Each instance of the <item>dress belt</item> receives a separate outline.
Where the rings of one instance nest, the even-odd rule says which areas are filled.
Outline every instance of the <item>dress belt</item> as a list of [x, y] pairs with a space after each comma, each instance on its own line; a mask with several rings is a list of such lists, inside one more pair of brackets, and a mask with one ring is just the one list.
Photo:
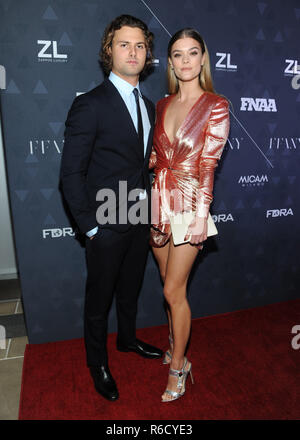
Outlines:
[[183, 173], [191, 177], [199, 178], [199, 170], [197, 170], [193, 167], [186, 166], [186, 165], [181, 168], [177, 168], [166, 165], [160, 164], [155, 167], [155, 172], [165, 169], [172, 171], [174, 171], [179, 173]]

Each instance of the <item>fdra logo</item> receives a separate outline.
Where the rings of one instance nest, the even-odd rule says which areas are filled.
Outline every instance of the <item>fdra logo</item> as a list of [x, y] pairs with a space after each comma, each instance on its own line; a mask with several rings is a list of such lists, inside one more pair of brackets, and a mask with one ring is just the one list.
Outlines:
[[244, 187], [249, 186], [264, 186], [264, 184], [268, 182], [268, 176], [266, 175], [260, 175], [262, 176], [256, 175], [250, 175], [246, 176], [240, 176], [238, 183], [240, 184]]
[[243, 111], [256, 111], [273, 112], [277, 112], [277, 109], [275, 99], [258, 98], [246, 97], [241, 97], [241, 105], [240, 110]]
[[237, 71], [237, 65], [233, 64], [231, 64], [231, 54], [229, 53], [216, 53], [216, 55], [219, 59], [216, 64], [215, 68], [217, 69], [215, 70], [235, 71], [233, 72]]
[[67, 58], [68, 58], [67, 54], [58, 53], [57, 42], [58, 41], [42, 40], [37, 40], [37, 44], [42, 46], [42, 47], [38, 53], [38, 61], [41, 62], [67, 62]]
[[285, 217], [289, 215], [293, 215], [293, 212], [291, 208], [288, 209], [284, 208], [283, 208], [281, 209], [267, 210], [266, 213], [266, 217], [279, 217], [283, 216]]
[[60, 238], [68, 236], [75, 236], [75, 234], [72, 228], [70, 227], [64, 227], [66, 228], [61, 228], [45, 229], [42, 231], [43, 239], [49, 238], [53, 239], [54, 238]]
[[215, 223], [225, 222], [226, 223], [228, 221], [234, 221], [234, 219], [231, 213], [227, 213], [229, 214], [222, 214], [212, 215], [212, 218]]

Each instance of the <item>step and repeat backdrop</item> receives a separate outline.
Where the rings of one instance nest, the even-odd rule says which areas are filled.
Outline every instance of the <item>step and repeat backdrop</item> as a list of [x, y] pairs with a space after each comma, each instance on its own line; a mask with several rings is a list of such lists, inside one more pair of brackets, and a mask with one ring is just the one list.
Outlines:
[[[223, 313], [299, 298], [299, 208], [300, 94], [300, 56], [299, 52], [300, 30], [300, 1], [265, 0], [261, 2], [213, 0], [51, 0], [0, 0], [0, 61], [2, 77], [6, 71], [6, 89], [1, 92], [1, 102], [8, 181], [18, 265], [28, 333], [30, 344], [81, 337], [83, 333], [83, 312], [86, 272], [84, 245], [68, 212], [59, 188], [59, 174], [63, 143], [64, 124], [73, 99], [98, 85], [104, 78], [98, 62], [98, 54], [104, 27], [115, 17], [124, 13], [136, 16], [146, 22], [155, 36], [153, 72], [142, 83], [143, 93], [155, 103], [167, 93], [166, 84], [167, 45], [171, 35], [183, 27], [195, 27], [203, 36], [208, 47], [216, 91], [227, 96], [231, 103], [231, 130], [221, 161], [216, 171], [214, 199], [210, 209], [220, 235], [208, 239], [194, 266], [189, 285], [189, 298], [194, 318]], [[167, 323], [163, 307], [162, 287], [157, 266], [150, 250], [139, 302], [138, 328]], [[109, 331], [117, 330], [114, 305], [110, 313]]]

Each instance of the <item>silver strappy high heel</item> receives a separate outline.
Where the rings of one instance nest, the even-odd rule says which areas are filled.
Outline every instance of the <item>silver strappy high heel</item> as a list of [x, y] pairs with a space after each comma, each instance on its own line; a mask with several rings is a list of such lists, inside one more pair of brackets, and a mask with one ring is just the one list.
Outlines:
[[[169, 349], [165, 352], [164, 357], [162, 363], [165, 365], [170, 363], [172, 358], [172, 355]], [[169, 336], [169, 342], [170, 346], [173, 345], [173, 339], [170, 333]], [[167, 359], [168, 357], [170, 361], [168, 363]]]
[[172, 391], [168, 389], [165, 390], [165, 393], [171, 396], [173, 398], [169, 399], [162, 399], [162, 402], [168, 402], [176, 400], [184, 395], [185, 391], [185, 386], [186, 380], [189, 374], [190, 374], [191, 380], [193, 385], [194, 384], [194, 380], [192, 374], [192, 364], [190, 363], [189, 367], [186, 371], [185, 368], [186, 366], [188, 361], [186, 357], [184, 359], [184, 363], [182, 369], [178, 370], [172, 369], [170, 367], [169, 373], [170, 375], [178, 377], [177, 386], [178, 390], [180, 391]]

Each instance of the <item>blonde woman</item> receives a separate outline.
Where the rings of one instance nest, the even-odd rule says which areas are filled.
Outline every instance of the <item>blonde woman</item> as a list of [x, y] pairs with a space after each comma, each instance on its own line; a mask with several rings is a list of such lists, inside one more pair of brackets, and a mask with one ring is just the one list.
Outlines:
[[[168, 46], [168, 70], [169, 96], [159, 101], [156, 108], [156, 122], [153, 145], [149, 168], [154, 168], [154, 179], [152, 189], [152, 222], [150, 243], [159, 268], [164, 285], [164, 296], [166, 301], [169, 326], [169, 338], [170, 346], [165, 355], [163, 363], [170, 365], [167, 387], [162, 396], [162, 402], [170, 402], [184, 395], [186, 378], [190, 375], [192, 380], [192, 364], [185, 356], [186, 345], [189, 338], [191, 325], [191, 314], [186, 291], [189, 275], [198, 253], [203, 247], [203, 243], [207, 238], [207, 221], [212, 195], [215, 168], [221, 156], [229, 131], [229, 123], [228, 100], [214, 92], [211, 76], [209, 57], [206, 45], [199, 33], [195, 29], [187, 28], [177, 32], [171, 39]], [[185, 238], [191, 237], [188, 242], [175, 246], [172, 237], [170, 217], [190, 211], [195, 216], [190, 224]]]

